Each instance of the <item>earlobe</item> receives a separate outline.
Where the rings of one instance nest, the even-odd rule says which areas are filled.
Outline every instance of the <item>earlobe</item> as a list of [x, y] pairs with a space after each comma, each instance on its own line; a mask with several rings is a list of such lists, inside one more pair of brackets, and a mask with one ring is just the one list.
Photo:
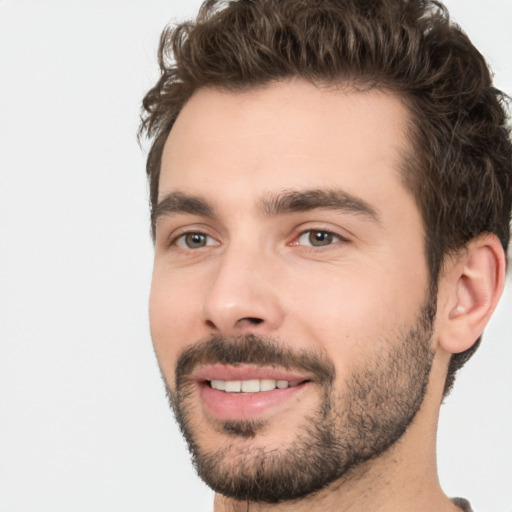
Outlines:
[[491, 234], [484, 234], [471, 241], [468, 246], [452, 259], [442, 277], [445, 296], [443, 309], [438, 312], [441, 328], [439, 335], [439, 345], [449, 353], [458, 353], [469, 349], [481, 335], [491, 316], [503, 291], [505, 278], [506, 257], [503, 249], [497, 237]]

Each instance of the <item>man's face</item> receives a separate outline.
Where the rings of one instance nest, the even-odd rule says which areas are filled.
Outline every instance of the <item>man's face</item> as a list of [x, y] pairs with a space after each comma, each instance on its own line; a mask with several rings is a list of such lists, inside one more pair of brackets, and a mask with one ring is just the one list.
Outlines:
[[320, 89], [298, 80], [236, 94], [205, 89], [197, 92], [184, 107], [165, 145], [161, 172], [153, 281], [150, 302], [151, 331], [157, 357], [176, 413], [202, 477], [218, 492], [240, 499], [271, 501], [295, 498], [314, 491], [339, 478], [350, 469], [381, 454], [403, 434], [421, 404], [428, 380], [435, 301], [430, 295], [421, 218], [412, 196], [401, 184], [400, 159], [406, 149], [407, 111], [398, 98], [384, 92]]

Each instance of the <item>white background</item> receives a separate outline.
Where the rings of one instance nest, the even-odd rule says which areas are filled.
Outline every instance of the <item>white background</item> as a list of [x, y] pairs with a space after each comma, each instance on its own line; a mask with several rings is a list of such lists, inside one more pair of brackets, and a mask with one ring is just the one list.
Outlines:
[[[197, 478], [168, 408], [149, 339], [147, 304], [152, 260], [143, 154], [135, 141], [141, 97], [157, 77], [156, 50], [160, 31], [168, 21], [194, 15], [199, 0], [0, 0], [0, 512], [61, 512], [210, 511], [212, 494]], [[506, 294], [487, 332], [481, 349], [460, 375], [453, 394], [442, 409], [439, 439], [440, 477], [447, 494], [469, 497], [478, 512], [512, 512], [512, 288], [510, 277]], [[511, 29], [512, 0], [450, 0], [447, 5], [494, 67], [497, 85], [512, 93]]]

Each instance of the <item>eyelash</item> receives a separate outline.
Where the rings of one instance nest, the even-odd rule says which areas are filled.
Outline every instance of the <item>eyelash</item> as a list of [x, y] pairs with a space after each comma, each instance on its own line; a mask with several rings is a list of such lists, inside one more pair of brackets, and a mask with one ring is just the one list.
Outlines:
[[[296, 242], [291, 244], [294, 245], [306, 247], [313, 250], [331, 246], [336, 243], [343, 242], [348, 242], [348, 240], [340, 235], [334, 232], [327, 229], [312, 228], [303, 231], [295, 238]], [[308, 240], [309, 244], [305, 243], [300, 243], [302, 239], [308, 235]], [[326, 239], [327, 239], [327, 243], [323, 244], [321, 243], [325, 240], [319, 239], [318, 235], [320, 235]], [[314, 245], [313, 241], [315, 234], [317, 235], [315, 241], [320, 243], [320, 245]]]
[[[310, 228], [299, 233], [299, 234], [290, 245], [297, 246], [306, 247], [313, 250], [323, 248], [341, 242], [349, 242], [346, 238], [338, 234], [326, 229]], [[212, 246], [221, 245], [212, 236], [204, 232], [197, 230], [199, 231], [190, 231], [184, 232], [173, 238], [169, 245], [178, 247], [179, 249], [186, 250], [194, 250]], [[205, 243], [196, 247], [190, 247], [186, 242], [187, 237], [195, 237], [193, 236], [201, 237]], [[327, 243], [322, 244], [323, 240], [319, 239], [318, 235], [324, 236], [327, 240]], [[317, 235], [316, 241], [320, 243], [320, 245], [314, 245], [313, 234]], [[302, 238], [308, 235], [309, 244], [303, 240], [300, 244]]]
[[[180, 234], [171, 240], [170, 246], [175, 246], [181, 249], [186, 250], [193, 250], [205, 247], [211, 246], [220, 245], [212, 236], [205, 233], [201, 231], [187, 231], [189, 232], [184, 232]], [[206, 241], [205, 245], [200, 246], [195, 248], [187, 246], [185, 241], [187, 237], [192, 237], [194, 236], [203, 237]], [[208, 243], [208, 238], [211, 242], [213, 239], [214, 243]], [[179, 245], [181, 240], [183, 240], [183, 245]]]

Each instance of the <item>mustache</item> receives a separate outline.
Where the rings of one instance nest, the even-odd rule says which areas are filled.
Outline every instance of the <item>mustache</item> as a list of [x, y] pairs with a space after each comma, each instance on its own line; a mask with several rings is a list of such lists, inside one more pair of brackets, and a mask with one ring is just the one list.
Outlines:
[[334, 381], [336, 374], [334, 364], [327, 357], [322, 354], [308, 350], [294, 350], [274, 338], [261, 336], [254, 334], [248, 334], [235, 337], [228, 337], [220, 335], [212, 335], [208, 339], [197, 342], [184, 350], [178, 358], [175, 370], [176, 384], [178, 388], [189, 378], [193, 370], [199, 366], [213, 364], [221, 364], [233, 366], [245, 364], [274, 367], [281, 367], [287, 370], [305, 372], [314, 376], [314, 380], [321, 384], [329, 385]]

